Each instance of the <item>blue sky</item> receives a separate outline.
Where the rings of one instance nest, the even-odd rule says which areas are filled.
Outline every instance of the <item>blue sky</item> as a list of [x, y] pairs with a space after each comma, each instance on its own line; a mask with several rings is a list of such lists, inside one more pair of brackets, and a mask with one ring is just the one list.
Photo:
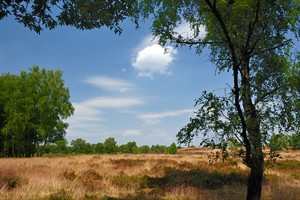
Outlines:
[[[227, 74], [216, 75], [215, 67], [209, 61], [209, 51], [204, 51], [202, 55], [195, 55], [195, 50], [187, 48], [161, 47], [152, 39], [149, 24], [145, 24], [137, 31], [132, 23], [123, 23], [123, 32], [120, 36], [105, 28], [88, 31], [82, 31], [69, 27], [59, 27], [54, 30], [45, 30], [39, 35], [19, 24], [9, 17], [0, 21], [0, 72], [18, 74], [23, 70], [27, 71], [34, 65], [48, 69], [59, 69], [63, 71], [63, 77], [66, 87], [70, 88], [71, 101], [75, 108], [75, 114], [67, 120], [69, 124], [66, 137], [70, 141], [77, 138], [82, 138], [91, 143], [103, 142], [107, 137], [114, 137], [120, 145], [131, 141], [136, 141], [138, 145], [151, 145], [155, 144], [168, 145], [176, 141], [176, 134], [189, 120], [193, 114], [195, 98], [200, 97], [203, 90], [210, 91], [214, 90], [223, 92], [227, 84], [231, 84], [231, 76]], [[182, 26], [177, 30], [181, 33], [189, 34], [187, 26]]]

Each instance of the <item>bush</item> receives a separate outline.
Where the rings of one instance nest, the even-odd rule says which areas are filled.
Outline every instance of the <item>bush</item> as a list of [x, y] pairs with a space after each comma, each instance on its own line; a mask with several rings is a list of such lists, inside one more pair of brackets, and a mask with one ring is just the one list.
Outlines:
[[272, 134], [269, 145], [271, 151], [280, 151], [285, 149], [289, 144], [289, 137], [287, 135], [281, 134]]
[[294, 134], [289, 137], [289, 142], [291, 147], [295, 150], [300, 150], [300, 133], [296, 133], [298, 134]]
[[0, 189], [3, 188], [1, 189], [11, 190], [21, 185], [22, 180], [21, 179], [14, 170], [1, 170], [0, 168]]
[[168, 149], [167, 152], [170, 154], [176, 154], [177, 152], [177, 147], [175, 143], [172, 143]]

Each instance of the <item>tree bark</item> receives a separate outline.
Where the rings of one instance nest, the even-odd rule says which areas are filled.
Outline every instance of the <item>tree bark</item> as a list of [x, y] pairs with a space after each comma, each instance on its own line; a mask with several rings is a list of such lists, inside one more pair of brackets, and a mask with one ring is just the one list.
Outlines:
[[249, 59], [246, 55], [242, 61], [241, 69], [241, 83], [242, 101], [244, 109], [246, 124], [247, 136], [250, 146], [246, 147], [246, 154], [251, 156], [247, 156], [245, 161], [247, 165], [251, 170], [248, 180], [247, 196], [247, 200], [260, 200], [262, 187], [263, 169], [263, 162], [264, 162], [263, 158], [262, 145], [262, 137], [260, 131], [260, 123], [257, 115], [257, 111], [252, 101], [252, 93], [250, 85], [250, 76]]

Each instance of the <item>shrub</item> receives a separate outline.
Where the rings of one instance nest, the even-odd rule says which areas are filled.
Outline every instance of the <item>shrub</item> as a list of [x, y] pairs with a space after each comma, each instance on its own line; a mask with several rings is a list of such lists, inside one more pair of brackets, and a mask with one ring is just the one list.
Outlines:
[[71, 170], [73, 171], [66, 171], [68, 170], [64, 171], [62, 175], [64, 179], [69, 180], [67, 181], [71, 181], [75, 180], [76, 176], [75, 171]]
[[95, 170], [91, 169], [90, 170], [84, 171], [80, 177], [79, 178], [79, 179], [82, 184], [86, 189], [87, 191], [92, 192], [97, 190], [101, 188], [102, 188], [102, 178]]
[[14, 170], [10, 170], [0, 169], [0, 190], [1, 188], [5, 189], [10, 190], [15, 188], [21, 185], [22, 180], [21, 179]]
[[167, 150], [168, 153], [171, 154], [176, 154], [177, 152], [177, 147], [175, 143], [172, 143], [168, 149]]

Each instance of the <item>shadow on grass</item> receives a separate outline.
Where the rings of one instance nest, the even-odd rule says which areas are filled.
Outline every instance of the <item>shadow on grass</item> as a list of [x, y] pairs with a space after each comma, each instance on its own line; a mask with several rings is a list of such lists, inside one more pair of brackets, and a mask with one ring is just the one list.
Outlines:
[[[83, 200], [140, 200], [159, 200], [164, 199], [165, 195], [170, 188], [183, 187], [192, 187], [201, 190], [209, 190], [222, 189], [223, 186], [228, 185], [246, 185], [247, 177], [245, 174], [235, 172], [224, 174], [218, 172], [214, 172], [210, 173], [196, 169], [188, 171], [180, 170], [172, 168], [166, 168], [165, 171], [164, 176], [160, 177], [150, 177], [148, 176], [140, 177], [121, 175], [116, 179], [114, 184], [121, 188], [126, 189], [126, 185], [130, 188], [134, 187], [136, 189], [136, 193], [134, 195], [130, 195], [123, 197], [115, 197], [105, 196], [101, 198], [92, 195], [90, 196], [85, 196]], [[69, 196], [67, 195], [65, 191], [61, 191], [50, 196], [47, 200], [74, 200]]]
[[127, 196], [126, 198], [119, 198], [107, 197], [103, 200], [121, 200], [125, 199], [134, 200], [138, 200], [142, 199], [149, 200], [159, 200], [164, 199], [164, 195], [168, 189], [172, 188], [181, 187], [193, 187], [200, 190], [202, 189], [209, 190], [222, 189], [226, 185], [246, 185], [247, 180], [247, 176], [244, 174], [235, 172], [224, 174], [217, 172], [213, 172], [211, 173], [199, 170], [193, 169], [195, 170], [185, 171], [172, 168], [165, 168], [165, 175], [161, 177], [152, 177], [146, 176], [142, 178], [144, 187], [138, 194], [134, 195]]
[[228, 174], [223, 174], [216, 172], [209, 173], [199, 170], [194, 169], [189, 171], [184, 171], [171, 168], [167, 168], [164, 176], [155, 178], [153, 177], [147, 177], [147, 184], [149, 188], [160, 188], [180, 186], [188, 186], [197, 188], [202, 189], [217, 189], [221, 188], [226, 185], [237, 184], [246, 184], [247, 180], [247, 176], [243, 174], [233, 172]]

